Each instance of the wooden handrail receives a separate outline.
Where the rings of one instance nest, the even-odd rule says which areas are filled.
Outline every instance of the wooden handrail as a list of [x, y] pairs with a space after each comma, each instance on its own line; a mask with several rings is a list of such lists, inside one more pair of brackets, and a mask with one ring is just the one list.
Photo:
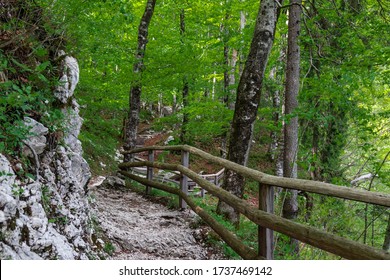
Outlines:
[[316, 247], [348, 259], [390, 259], [390, 253], [385, 251], [376, 249], [369, 246], [334, 235], [309, 226], [303, 225], [257, 209], [241, 199], [220, 188], [218, 188], [208, 181], [203, 178], [193, 171], [179, 164], [172, 164], [152, 162], [143, 162], [141, 163], [136, 162], [132, 163], [124, 163], [119, 166], [122, 170], [130, 167], [147, 166], [162, 169], [179, 171], [193, 180], [210, 193], [217, 197], [236, 209], [245, 216], [256, 224], [282, 233]]
[[178, 151], [183, 150], [199, 156], [207, 160], [231, 170], [261, 183], [272, 186], [276, 186], [289, 189], [294, 189], [346, 199], [384, 206], [390, 207], [390, 195], [384, 193], [353, 189], [348, 187], [321, 182], [308, 180], [280, 177], [267, 174], [238, 164], [209, 154], [197, 148], [186, 145], [178, 145], [176, 146], [159, 146], [145, 147], [123, 152], [123, 154], [135, 153], [152, 150], [173, 150]]

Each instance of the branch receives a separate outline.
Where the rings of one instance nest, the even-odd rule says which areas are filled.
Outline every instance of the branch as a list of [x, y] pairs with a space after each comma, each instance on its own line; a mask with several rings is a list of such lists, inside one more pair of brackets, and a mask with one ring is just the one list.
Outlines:
[[20, 34], [15, 36], [6, 42], [0, 45], [0, 48], [3, 48], [11, 44], [15, 41], [16, 41], [25, 35], [28, 35], [35, 31], [39, 27], [35, 26], [33, 28], [24, 32]]
[[375, 175], [371, 178], [370, 184], [368, 190], [369, 191], [371, 190], [373, 182], [375, 178], [378, 174], [378, 173], [385, 163], [387, 159], [390, 154], [390, 150], [389, 150], [386, 155], [378, 169], [375, 171]]
[[375, 176], [371, 173], [366, 174], [362, 175], [355, 179], [351, 181], [351, 185], [355, 185], [359, 182], [361, 181], [370, 179], [374, 177]]

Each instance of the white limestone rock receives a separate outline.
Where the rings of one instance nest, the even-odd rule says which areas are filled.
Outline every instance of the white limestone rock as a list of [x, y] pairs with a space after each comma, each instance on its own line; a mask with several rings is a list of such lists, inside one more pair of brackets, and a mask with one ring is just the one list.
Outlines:
[[[86, 241], [90, 231], [88, 227], [89, 209], [86, 192], [89, 179], [91, 175], [87, 162], [83, 159], [81, 143], [78, 139], [83, 119], [79, 116], [79, 107], [73, 96], [75, 87], [78, 81], [78, 66], [75, 58], [65, 57], [63, 75], [61, 79], [64, 83], [55, 91], [55, 96], [65, 105], [62, 109], [65, 115], [64, 128], [64, 141], [59, 142], [56, 148], [47, 149], [47, 137], [48, 129], [38, 122], [30, 118], [25, 119], [26, 125], [30, 126], [31, 137], [26, 141], [39, 157], [39, 177], [37, 181], [28, 181], [21, 184], [17, 178], [10, 162], [4, 156], [0, 154], [0, 229], [2, 238], [5, 238], [6, 242], [0, 241], [0, 255], [2, 259], [87, 259], [87, 252], [91, 252], [91, 246]], [[34, 156], [29, 147], [25, 147], [25, 154]]]
[[[74, 92], [79, 80], [79, 67], [78, 63], [76, 59], [70, 56], [65, 56], [63, 63], [63, 73], [60, 79], [60, 86], [58, 86], [54, 94], [58, 100], [62, 102], [63, 104], [67, 104], [68, 100], [73, 96]], [[59, 56], [65, 55], [65, 52], [59, 51]]]
[[164, 143], [164, 145], [167, 145], [171, 142], [175, 140], [173, 136], [169, 136]]
[[[45, 149], [47, 144], [47, 140], [45, 136], [48, 132], [48, 128], [47, 128], [42, 124], [31, 118], [27, 117], [24, 118], [24, 123], [26, 127], [28, 127], [31, 136], [24, 141], [34, 150], [37, 155], [39, 155], [43, 153]], [[33, 155], [31, 149], [27, 146], [26, 145], [23, 149], [23, 153], [25, 156], [32, 157]]]
[[118, 177], [114, 176], [108, 176], [99, 187], [106, 187], [111, 188], [122, 187], [126, 186], [126, 184], [124, 180]]

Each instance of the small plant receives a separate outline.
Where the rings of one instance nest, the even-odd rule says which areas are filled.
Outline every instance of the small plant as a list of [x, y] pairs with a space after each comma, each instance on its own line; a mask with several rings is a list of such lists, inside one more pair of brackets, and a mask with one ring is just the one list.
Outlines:
[[115, 246], [110, 242], [106, 242], [108, 243], [105, 243], [104, 247], [104, 251], [109, 255], [112, 256], [115, 251]]
[[24, 192], [24, 188], [21, 186], [14, 184], [12, 188], [12, 194], [16, 197], [20, 197]]
[[65, 216], [61, 216], [57, 217], [49, 218], [48, 221], [50, 223], [57, 224], [66, 225], [68, 222], [68, 218]]
[[41, 199], [43, 207], [46, 213], [49, 213], [50, 211], [50, 192], [49, 187], [45, 185], [45, 186], [42, 187], [41, 193]]

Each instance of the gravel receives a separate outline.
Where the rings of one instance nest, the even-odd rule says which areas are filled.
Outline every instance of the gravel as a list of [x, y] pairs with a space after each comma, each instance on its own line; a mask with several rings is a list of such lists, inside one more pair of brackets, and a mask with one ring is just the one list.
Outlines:
[[131, 191], [123, 187], [108, 187], [103, 184], [100, 186], [96, 187], [91, 190], [91, 196], [93, 199], [94, 214], [99, 222], [99, 229], [103, 234], [105, 244], [112, 244], [114, 248], [109, 259], [120, 260], [173, 260], [177, 259], [186, 260], [192, 260], [225, 259], [222, 253], [214, 247], [206, 246], [205, 239], [210, 232], [207, 228], [203, 227], [194, 228], [190, 226], [195, 224], [198, 218], [192, 211], [188, 210], [183, 211], [171, 210], [162, 204], [156, 203], [137, 193]]

